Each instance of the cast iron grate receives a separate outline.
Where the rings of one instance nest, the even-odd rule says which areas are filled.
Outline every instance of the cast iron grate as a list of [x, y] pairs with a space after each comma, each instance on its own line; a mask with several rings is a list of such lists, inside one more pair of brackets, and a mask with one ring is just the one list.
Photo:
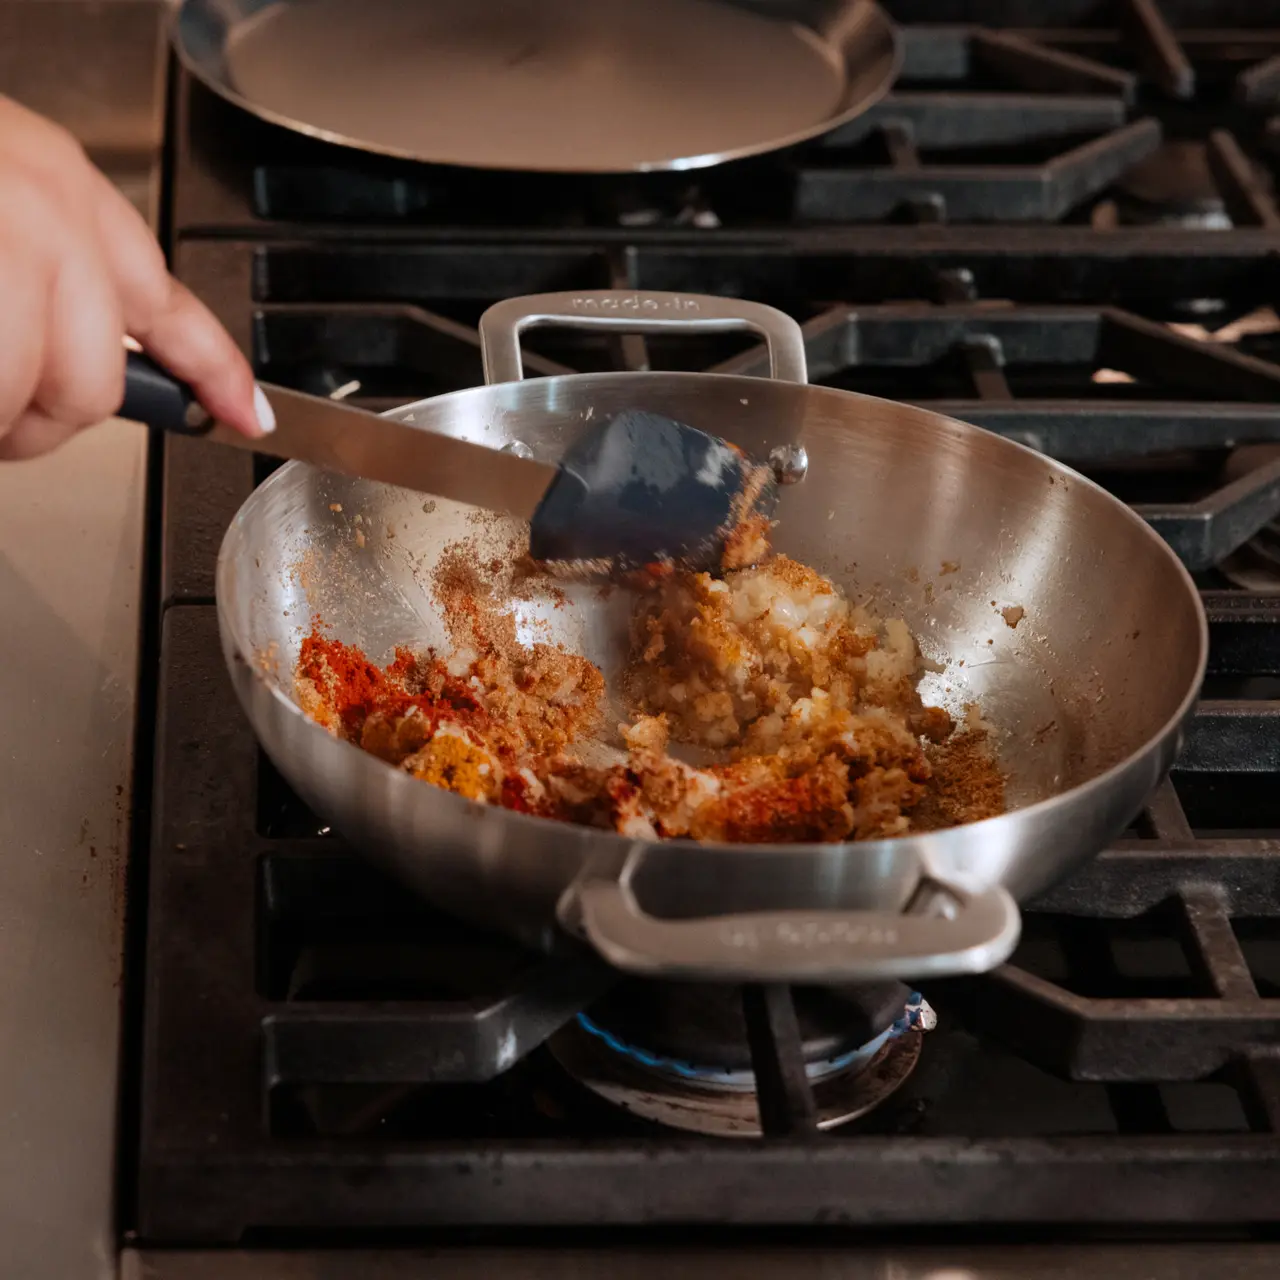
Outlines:
[[[231, 715], [208, 585], [216, 530], [255, 482], [246, 460], [177, 440], [164, 459], [167, 492], [205, 495], [169, 509], [151, 880], [138, 1229], [154, 1241], [230, 1241], [258, 1231], [548, 1224], [903, 1222], [1242, 1223], [1268, 1220], [1280, 1188], [1273, 1045], [1280, 1015], [1276, 874], [1280, 599], [1216, 587], [1205, 593], [1213, 630], [1210, 685], [1176, 772], [1129, 836], [1034, 906], [1015, 962], [987, 980], [928, 990], [941, 1019], [919, 1070], [887, 1105], [841, 1133], [817, 1135], [787, 990], [745, 992], [769, 1137], [746, 1145], [674, 1137], [582, 1097], [539, 1046], [617, 978], [574, 955], [538, 961], [422, 910], [352, 857], [264, 766], [248, 725]], [[922, 383], [1002, 429], [1042, 433], [1041, 445], [1108, 467], [1148, 448], [1194, 456], [1193, 475], [1236, 442], [1274, 440], [1271, 363], [1166, 328], [1180, 295], [1149, 260], [1128, 308], [1095, 301], [1049, 308], [1028, 295], [992, 306], [976, 296], [980, 257], [966, 276], [930, 274], [929, 303], [893, 303], [853, 259], [827, 252], [817, 264], [734, 246], [705, 258], [677, 246], [544, 245], [264, 246], [188, 242], [179, 265], [270, 373], [322, 389], [326, 378], [384, 387], [391, 400], [475, 378], [474, 317], [492, 297], [546, 284], [682, 283], [787, 302], [805, 319], [817, 376], [918, 398]], [[618, 346], [543, 348], [541, 370], [666, 362], [754, 369], [753, 349], [684, 349], [630, 340]], [[1264, 257], [1247, 272], [1217, 250], [1192, 265], [1232, 319], [1265, 306]], [[1100, 367], [1128, 373], [1134, 383], [1096, 382]]]
[[1166, 140], [1193, 139], [1205, 152], [1195, 160], [1213, 190], [1212, 225], [1280, 226], [1272, 191], [1276, 101], [1280, 96], [1280, 10], [1258, 1], [1229, 19], [1222, 5], [1125, 0], [1106, 6], [1065, 1], [1009, 8], [981, 0], [942, 7], [890, 0], [886, 7], [902, 25], [905, 67], [896, 91], [857, 121], [797, 150], [698, 173], [603, 179], [499, 175], [409, 165], [345, 152], [245, 118], [184, 76], [179, 79], [176, 225], [184, 231], [266, 228], [310, 223], [334, 233], [359, 225], [575, 226], [701, 229], [815, 223], [1081, 223], [1106, 231], [1120, 223], [1168, 217], [1141, 194], [1151, 187], [1144, 165]]
[[[732, 243], [706, 250], [679, 244], [548, 243], [270, 244], [188, 240], [179, 251], [181, 273], [222, 316], [267, 376], [322, 395], [345, 391], [378, 408], [473, 384], [481, 377], [476, 319], [498, 297], [549, 289], [653, 287], [745, 297], [782, 305], [804, 322], [812, 381], [921, 404], [992, 429], [1074, 464], [1135, 505], [1195, 571], [1212, 570], [1280, 516], [1280, 452], [1241, 451], [1242, 446], [1280, 444], [1280, 365], [1242, 349], [1246, 340], [1265, 355], [1280, 354], [1280, 321], [1272, 308], [1280, 233], [1259, 232], [1252, 256], [1236, 232], [1224, 243], [1211, 232], [1203, 255], [1174, 254], [1147, 236], [1123, 262], [1106, 254], [1117, 273], [1093, 278], [1083, 254], [1048, 263], [1037, 250], [930, 254], [927, 246], [864, 243], [859, 251], [817, 247], [808, 252]], [[724, 339], [600, 339], [563, 331], [540, 335], [528, 366], [535, 375], [614, 368], [676, 367], [754, 374], [767, 371], [761, 353]], [[253, 481], [247, 459], [225, 459], [226, 499], [173, 511], [165, 529], [167, 598], [209, 597], [210, 547]], [[173, 443], [167, 466], [208, 456], [202, 446]], [[1078, 273], [1078, 288], [1060, 288], [1053, 266]], [[1038, 300], [1047, 292], [1080, 299], [1048, 306]], [[904, 294], [937, 302], [896, 302]]]
[[[220, 535], [261, 474], [248, 457], [175, 438], [161, 458], [161, 620], [144, 997], [137, 1231], [144, 1240], [192, 1244], [504, 1225], [585, 1227], [1052, 1224], [1189, 1230], [1274, 1223], [1280, 1192], [1276, 1039], [1280, 1017], [1280, 594], [1233, 588], [1228, 552], [1274, 538], [1277, 494], [1277, 228], [1272, 171], [1280, 93], [1280, 7], [1251, 0], [889, 0], [907, 30], [908, 81], [866, 121], [798, 154], [692, 177], [559, 184], [416, 169], [337, 152], [248, 121], [178, 76], [172, 202], [178, 272], [217, 312], [266, 376], [329, 395], [343, 389], [380, 408], [477, 382], [476, 318], [495, 299], [554, 288], [656, 288], [747, 297], [783, 306], [806, 325], [815, 380], [940, 407], [1073, 461], [1145, 512], [1199, 574], [1211, 627], [1210, 680], [1177, 769], [1123, 840], [1031, 907], [1015, 960], [990, 978], [929, 988], [939, 1019], [916, 1072], [886, 1105], [839, 1133], [815, 1135], [789, 991], [744, 992], [768, 1138], [750, 1144], [676, 1137], [593, 1101], [552, 1063], [542, 1042], [618, 979], [575, 953], [540, 960], [429, 912], [356, 859], [273, 774], [233, 704], [217, 641], [212, 572]], [[663, 367], [757, 370], [759, 354], [734, 343], [594, 342], [545, 334], [526, 359], [530, 371]], [[1191, 147], [1194, 199], [1150, 189], [1172, 143]]]
[[[584, 1100], [535, 1046], [617, 978], [569, 957], [537, 960], [425, 911], [350, 855], [336, 837], [263, 835], [251, 800], [263, 774], [248, 725], [225, 712], [231, 698], [210, 605], [174, 605], [164, 614], [151, 884], [139, 1232], [154, 1241], [232, 1241], [256, 1229], [366, 1229], [496, 1224], [919, 1222], [1240, 1223], [1270, 1220], [1280, 1182], [1274, 1042], [1280, 1013], [1276, 840], [1249, 826], [1276, 804], [1272, 706], [1207, 702], [1173, 783], [1155, 795], [1136, 832], [1033, 907], [1016, 961], [988, 979], [928, 989], [941, 1020], [918, 1071], [885, 1107], [841, 1133], [816, 1135], [786, 990], [746, 992], [770, 1139], [749, 1145], [679, 1138]], [[1215, 679], [1245, 647], [1280, 655], [1280, 608], [1256, 604], [1246, 618], [1215, 615]], [[1202, 793], [1218, 779], [1236, 779], [1235, 806], [1226, 814]]]

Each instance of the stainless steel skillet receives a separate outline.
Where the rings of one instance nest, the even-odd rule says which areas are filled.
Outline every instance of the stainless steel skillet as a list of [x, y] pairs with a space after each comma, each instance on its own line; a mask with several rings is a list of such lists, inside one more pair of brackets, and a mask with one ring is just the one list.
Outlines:
[[898, 74], [900, 55], [894, 27], [871, 0], [473, 0], [182, 0], [173, 24], [173, 44], [188, 70], [219, 94], [265, 120], [330, 142], [416, 161], [500, 170], [570, 173], [617, 173], [693, 169], [789, 146], [836, 128], [866, 110], [887, 92]]
[[[438, 905], [546, 948], [572, 933], [624, 970], [674, 979], [851, 982], [981, 971], [1002, 962], [1018, 937], [1017, 899], [1037, 892], [1097, 852], [1125, 828], [1172, 763], [1204, 673], [1208, 629], [1194, 584], [1168, 548], [1131, 510], [1073, 471], [991, 433], [909, 406], [805, 384], [802, 336], [792, 320], [768, 308], [743, 309], [771, 346], [774, 370], [788, 380], [671, 373], [588, 374], [520, 381], [519, 334], [542, 324], [641, 331], [724, 330], [745, 324], [734, 301], [650, 293], [579, 293], [516, 300], [491, 309], [481, 326], [489, 386], [427, 400], [396, 412], [419, 427], [491, 445], [519, 441], [550, 462], [590, 417], [640, 405], [726, 437], [757, 456], [780, 444], [803, 443], [808, 474], [782, 494], [777, 546], [872, 600], [881, 616], [904, 618], [939, 669], [925, 678], [928, 698], [956, 710], [975, 698], [997, 730], [1013, 809], [997, 819], [930, 834], [848, 845], [728, 846], [642, 842], [475, 805], [416, 781], [307, 722], [291, 698], [291, 664], [313, 611], [379, 661], [399, 643], [443, 643], [446, 632], [429, 588], [428, 572], [449, 541], [477, 534], [471, 509], [442, 503], [426, 511], [419, 495], [287, 464], [249, 497], [226, 535], [218, 567], [217, 602], [223, 645], [239, 698], [273, 762], [309, 804], [362, 850]], [[557, 637], [615, 674], [623, 658], [627, 603], [585, 588], [542, 616]]]

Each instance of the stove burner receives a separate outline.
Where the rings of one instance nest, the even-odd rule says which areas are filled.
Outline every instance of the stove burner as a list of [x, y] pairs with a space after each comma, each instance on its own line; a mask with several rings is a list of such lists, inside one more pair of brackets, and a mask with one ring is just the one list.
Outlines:
[[1231, 229], [1232, 223], [1209, 166], [1206, 146], [1203, 142], [1174, 140], [1167, 142], [1148, 158], [1133, 166], [1118, 182], [1121, 221], [1130, 225], [1156, 225], [1208, 230]]
[[[582, 1028], [605, 1043], [610, 1049], [659, 1074], [670, 1074], [691, 1082], [697, 1082], [719, 1089], [751, 1091], [754, 1087], [754, 1074], [750, 1068], [737, 1070], [682, 1061], [662, 1056], [621, 1040], [582, 1013], [576, 1019]], [[918, 1027], [927, 1031], [930, 1027], [923, 1025], [933, 1014], [918, 993], [912, 993], [903, 1012], [891, 1025], [870, 1041], [833, 1056], [806, 1061], [806, 1074], [811, 1081], [818, 1081], [845, 1070], [863, 1068], [890, 1039]]]
[[[587, 1010], [586, 1030], [652, 1070], [683, 1078], [717, 1081], [723, 1088], [733, 1081], [750, 1088], [752, 1064], [740, 988], [725, 985], [634, 981], [622, 985]], [[838, 1064], [888, 1031], [914, 997], [902, 983], [892, 982], [855, 987], [832, 988], [796, 987], [794, 997], [805, 1060], [811, 1064]]]
[[665, 187], [657, 183], [624, 185], [615, 189], [612, 197], [613, 219], [620, 227], [636, 229], [653, 227], [715, 229], [721, 225], [720, 219], [712, 207], [708, 196], [699, 186]]
[[[585, 1013], [550, 1041], [552, 1055], [569, 1074], [601, 1098], [637, 1116], [671, 1128], [720, 1137], [758, 1137], [762, 1134], [752, 1070], [695, 1063], [656, 1053], [619, 1038]], [[933, 1011], [918, 993], [909, 993], [897, 1016], [872, 1039], [828, 1056], [810, 1057], [815, 1041], [805, 1035], [806, 1069], [813, 1088], [819, 1129], [834, 1129], [870, 1112], [894, 1093], [913, 1071], [920, 1053], [923, 1034], [937, 1024]], [[724, 1006], [740, 1000], [741, 991], [728, 987], [711, 998]], [[800, 988], [795, 993], [798, 1014], [804, 1023], [805, 996], [812, 994]]]

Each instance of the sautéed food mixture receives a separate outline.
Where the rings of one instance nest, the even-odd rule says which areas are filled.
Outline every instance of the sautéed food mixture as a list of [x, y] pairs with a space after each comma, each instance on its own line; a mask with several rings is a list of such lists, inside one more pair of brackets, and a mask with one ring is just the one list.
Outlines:
[[[385, 668], [330, 635], [319, 618], [303, 642], [294, 678], [302, 709], [323, 727], [421, 780], [478, 802], [618, 832], [629, 837], [753, 843], [865, 840], [953, 826], [1003, 812], [1004, 782], [976, 705], [958, 724], [942, 709], [924, 705], [916, 687], [926, 665], [905, 622], [879, 619], [850, 601], [828, 578], [782, 554], [720, 576], [675, 570], [645, 576], [632, 617], [630, 655], [620, 695], [629, 715], [623, 724], [607, 723], [605, 678], [596, 665], [552, 642], [520, 643], [506, 592], [493, 589], [476, 554], [457, 544], [441, 558], [432, 592], [450, 627], [451, 653], [399, 649]], [[677, 748], [711, 763], [689, 764], [672, 753]], [[601, 742], [617, 748], [601, 759]]]

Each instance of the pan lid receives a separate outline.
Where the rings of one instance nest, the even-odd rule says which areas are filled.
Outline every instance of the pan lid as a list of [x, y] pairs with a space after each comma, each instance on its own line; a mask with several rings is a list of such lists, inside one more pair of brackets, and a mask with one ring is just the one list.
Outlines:
[[188, 69], [218, 93], [266, 120], [331, 142], [418, 161], [493, 169], [575, 173], [615, 173], [696, 168], [784, 147], [828, 131], [867, 109], [890, 88], [901, 64], [894, 27], [872, 0], [643, 0], [272, 0], [183, 0], [174, 27], [175, 46]]

